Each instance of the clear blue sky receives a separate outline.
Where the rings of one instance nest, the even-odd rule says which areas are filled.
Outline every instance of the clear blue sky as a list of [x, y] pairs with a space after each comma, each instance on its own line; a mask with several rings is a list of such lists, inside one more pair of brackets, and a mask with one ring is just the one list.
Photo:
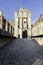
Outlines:
[[3, 12], [4, 17], [7, 19], [15, 20], [14, 19], [14, 11], [19, 10], [20, 7], [26, 8], [32, 11], [32, 23], [33, 23], [39, 18], [40, 14], [43, 14], [43, 0], [0, 0], [0, 10], [4, 11]]

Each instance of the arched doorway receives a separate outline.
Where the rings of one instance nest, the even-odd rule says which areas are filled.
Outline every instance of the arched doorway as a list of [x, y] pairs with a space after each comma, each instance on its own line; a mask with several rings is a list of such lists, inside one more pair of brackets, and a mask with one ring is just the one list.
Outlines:
[[22, 33], [22, 38], [27, 38], [27, 30], [24, 30]]

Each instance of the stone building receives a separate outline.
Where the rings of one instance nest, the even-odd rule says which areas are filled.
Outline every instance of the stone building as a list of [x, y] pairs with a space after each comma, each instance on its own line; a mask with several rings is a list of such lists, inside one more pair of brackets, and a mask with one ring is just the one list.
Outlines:
[[33, 26], [32, 31], [32, 36], [43, 35], [43, 15], [40, 15], [39, 19], [37, 20]]
[[4, 28], [3, 29], [5, 28], [2, 27], [5, 27], [1, 25], [3, 23], [4, 25], [3, 19], [4, 19], [2, 11], [0, 11], [0, 29]]
[[43, 43], [43, 14], [41, 14], [39, 18], [35, 23], [32, 28], [32, 35], [34, 38], [35, 39], [36, 39], [39, 44], [42, 45]]
[[3, 13], [4, 12], [0, 11], [0, 35], [7, 35], [11, 36], [14, 35], [14, 26], [13, 28], [12, 24], [10, 24], [9, 20], [5, 19], [3, 15]]
[[14, 31], [14, 36], [18, 38], [29, 38], [31, 35], [31, 11], [24, 8], [20, 8], [20, 10], [19, 11], [15, 11], [14, 16], [15, 14], [15, 18]]

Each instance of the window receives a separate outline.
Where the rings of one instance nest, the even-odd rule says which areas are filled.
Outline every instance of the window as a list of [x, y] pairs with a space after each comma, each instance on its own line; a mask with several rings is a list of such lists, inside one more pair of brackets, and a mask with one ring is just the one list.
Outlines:
[[18, 28], [20, 28], [20, 18], [18, 18]]
[[10, 24], [8, 22], [8, 31], [9, 33], [9, 28]]
[[2, 22], [2, 29], [6, 30], [5, 29], [5, 24], [6, 23]]

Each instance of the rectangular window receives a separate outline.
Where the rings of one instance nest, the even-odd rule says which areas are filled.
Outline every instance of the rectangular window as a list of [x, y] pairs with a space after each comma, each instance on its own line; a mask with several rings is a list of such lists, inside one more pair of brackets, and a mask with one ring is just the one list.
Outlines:
[[20, 18], [18, 18], [18, 28], [20, 28]]
[[8, 22], [8, 31], [9, 33], [9, 28], [10, 24]]

